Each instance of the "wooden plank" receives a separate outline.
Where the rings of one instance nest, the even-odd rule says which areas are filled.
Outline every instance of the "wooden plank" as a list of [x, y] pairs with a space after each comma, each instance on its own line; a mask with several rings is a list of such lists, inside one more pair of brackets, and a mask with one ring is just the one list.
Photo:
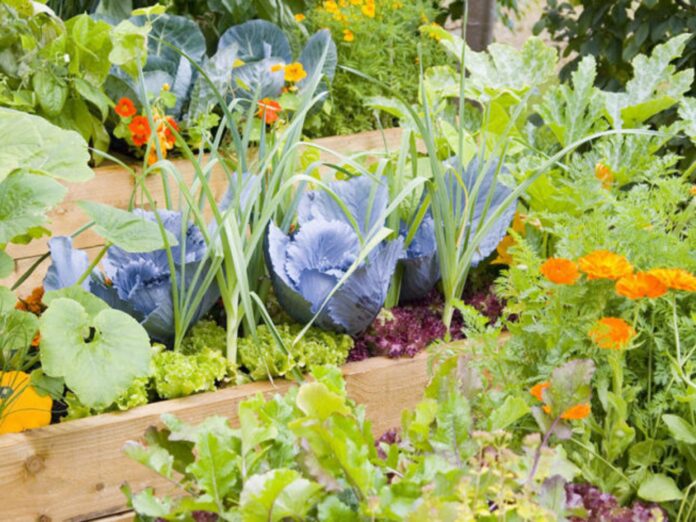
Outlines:
[[[77, 206], [76, 201], [89, 200], [121, 208], [127, 208], [135, 182], [130, 173], [118, 165], [112, 163], [95, 169], [95, 178], [87, 183], [79, 184], [67, 184], [69, 191], [64, 201], [49, 213], [50, 222], [48, 226], [53, 235], [69, 235], [87, 222], [87, 218]], [[371, 151], [394, 151], [398, 149], [401, 138], [401, 129], [389, 129], [383, 132], [374, 131], [348, 136], [331, 137], [315, 140], [312, 143], [345, 156], [358, 152]], [[9, 277], [0, 281], [1, 285], [10, 286], [30, 266], [42, 255], [47, 252], [47, 238], [43, 238], [26, 245], [9, 245], [7, 251], [15, 260], [15, 272]], [[219, 201], [226, 189], [227, 183], [222, 167], [213, 168], [211, 184], [214, 193]], [[45, 261], [31, 278], [19, 288], [20, 295], [26, 295], [34, 288], [40, 285], [48, 265]], [[74, 243], [77, 248], [89, 249], [101, 244], [103, 240], [91, 231], [87, 231], [75, 239]], [[153, 176], [146, 180], [146, 186], [152, 193], [154, 199], [160, 206], [164, 199], [164, 191], [160, 176]], [[189, 185], [195, 177], [193, 165], [189, 161], [182, 159], [172, 161]], [[335, 162], [341, 160], [338, 156], [329, 152], [322, 152], [323, 161]]]
[[[276, 381], [275, 385], [268, 383], [256, 383], [144, 406], [127, 412], [102, 415], [47, 427], [19, 434], [9, 434], [0, 437], [0, 518], [3, 522], [60, 521], [82, 522], [124, 513], [125, 508], [124, 497], [118, 488], [127, 480], [136, 491], [150, 485], [164, 492], [168, 485], [143, 466], [128, 459], [122, 452], [124, 442], [141, 438], [147, 427], [158, 424], [160, 415], [166, 412], [174, 414], [188, 422], [199, 422], [211, 415], [224, 415], [236, 423], [238, 402], [257, 393], [268, 395], [284, 392], [292, 385], [285, 381]], [[396, 360], [377, 358], [345, 365], [343, 369], [350, 397], [364, 405], [376, 435], [400, 425], [401, 411], [413, 407], [420, 400], [427, 381], [427, 355], [423, 353], [412, 359]]]

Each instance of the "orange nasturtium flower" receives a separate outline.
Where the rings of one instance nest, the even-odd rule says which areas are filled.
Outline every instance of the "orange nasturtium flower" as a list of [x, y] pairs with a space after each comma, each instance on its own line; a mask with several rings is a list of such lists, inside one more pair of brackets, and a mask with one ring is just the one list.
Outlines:
[[696, 292], [696, 276], [683, 269], [667, 268], [663, 269], [653, 269], [648, 271], [648, 274], [656, 278], [669, 288], [675, 290], [679, 290], [691, 292]]
[[644, 298], [657, 298], [667, 293], [668, 287], [656, 277], [648, 273], [641, 272], [623, 277], [616, 282], [616, 291], [618, 294], [633, 300]]
[[50, 424], [51, 419], [52, 399], [48, 396], [42, 397], [30, 383], [30, 377], [27, 373], [16, 371], [7, 371], [0, 374], [0, 434], [9, 433], [17, 433], [25, 430], [44, 426]]
[[573, 261], [562, 258], [548, 258], [542, 265], [540, 270], [544, 277], [553, 283], [558, 284], [573, 285], [580, 276], [577, 266]]
[[139, 147], [146, 144], [151, 134], [150, 126], [147, 117], [141, 115], [134, 117], [128, 127], [131, 134], [131, 138], [134, 144]]
[[278, 114], [282, 109], [281, 105], [277, 102], [269, 98], [264, 98], [258, 102], [259, 108], [256, 115], [260, 118], [263, 119], [266, 124], [272, 124], [276, 122], [279, 118]]
[[20, 298], [15, 305], [15, 309], [32, 313], [36, 315], [40, 315], [45, 310], [45, 306], [42, 300], [45, 292], [43, 286], [41, 286], [33, 289], [30, 295], [23, 299]]
[[543, 391], [550, 386], [550, 381], [545, 381], [535, 384], [530, 390], [530, 394], [540, 401], [543, 401]]
[[605, 165], [601, 163], [597, 163], [595, 167], [595, 174], [596, 178], [602, 182], [602, 187], [606, 189], [610, 188], [614, 180], [613, 174], [611, 170]]
[[588, 275], [588, 279], [609, 279], [616, 280], [629, 275], [633, 273], [633, 267], [625, 257], [606, 250], [596, 250], [578, 260], [578, 265], [581, 271]]
[[285, 66], [285, 79], [287, 82], [291, 82], [295, 83], [300, 81], [307, 77], [307, 74], [301, 62], [296, 62]]
[[589, 336], [596, 345], [604, 349], [619, 350], [627, 346], [631, 340], [635, 337], [636, 333], [633, 327], [626, 323], [623, 319], [611, 317], [604, 317], [597, 322], [589, 331]]
[[126, 97], [120, 98], [115, 107], [114, 110], [116, 114], [123, 118], [128, 118], [136, 114], [137, 110], [132, 100]]

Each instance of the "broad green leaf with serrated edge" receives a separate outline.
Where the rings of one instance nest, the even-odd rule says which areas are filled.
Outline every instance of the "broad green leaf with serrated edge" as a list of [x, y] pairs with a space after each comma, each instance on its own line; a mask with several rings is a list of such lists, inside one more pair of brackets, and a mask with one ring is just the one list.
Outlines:
[[676, 440], [689, 444], [696, 444], [696, 429], [693, 425], [677, 415], [666, 414], [662, 416], [662, 420], [667, 424], [669, 431]]
[[15, 172], [0, 182], [0, 244], [5, 244], [29, 234], [33, 230], [40, 228], [46, 221], [46, 212], [52, 207], [62, 200], [67, 189], [58, 182], [48, 177], [24, 172]]
[[277, 522], [288, 519], [297, 520], [303, 520], [308, 512], [316, 502], [318, 494], [321, 490], [321, 486], [302, 477], [297, 471], [281, 468], [251, 477], [245, 484], [240, 497], [240, 505], [243, 522]]
[[653, 502], [667, 502], [681, 499], [684, 496], [672, 478], [663, 474], [651, 474], [640, 485], [638, 491], [638, 496], [645, 500]]
[[[133, 213], [98, 203], [86, 201], [81, 201], [77, 203], [83, 211], [95, 222], [94, 231], [106, 239], [111, 243], [129, 252], [136, 253], [148, 252], [161, 249], [166, 247], [160, 228], [156, 222], [149, 221]], [[170, 248], [178, 244], [177, 240], [170, 232], [165, 231]]]
[[216, 503], [221, 504], [226, 495], [231, 491], [235, 484], [240, 479], [238, 462], [239, 456], [235, 448], [234, 440], [230, 437], [221, 436], [213, 431], [200, 431], [194, 448], [195, 460], [186, 470], [195, 477], [198, 484]]
[[110, 309], [101, 310], [95, 315], [90, 315], [80, 303], [68, 298], [59, 298], [54, 300], [40, 319], [41, 342], [40, 353], [43, 370], [51, 377], [63, 377], [67, 385], [85, 405], [95, 408], [102, 408], [111, 404], [128, 388], [135, 378], [148, 376], [151, 353], [149, 338], [145, 330], [134, 318], [123, 312]]
[[87, 181], [95, 175], [88, 165], [90, 157], [87, 144], [77, 132], [62, 129], [37, 116], [5, 108], [0, 108], [0, 182], [15, 170], [23, 169], [74, 182]]
[[531, 412], [531, 411], [526, 401], [520, 397], [508, 396], [505, 400], [503, 404], [494, 410], [490, 418], [490, 431], [505, 429], [524, 416]]

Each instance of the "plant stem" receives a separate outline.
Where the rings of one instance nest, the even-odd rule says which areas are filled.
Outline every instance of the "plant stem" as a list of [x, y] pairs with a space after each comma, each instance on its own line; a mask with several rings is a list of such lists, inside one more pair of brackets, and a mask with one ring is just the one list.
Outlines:
[[86, 279], [96, 268], [110, 247], [112, 243], [107, 242], [98, 254], [78, 280], [76, 284], [81, 285]]
[[560, 420], [560, 416], [557, 416], [549, 428], [544, 435], [542, 441], [538, 447], [535, 453], [532, 468], [526, 482], [527, 487], [531, 486], [533, 479], [537, 471], [540, 460], [542, 449], [547, 445], [551, 435], [559, 420]]

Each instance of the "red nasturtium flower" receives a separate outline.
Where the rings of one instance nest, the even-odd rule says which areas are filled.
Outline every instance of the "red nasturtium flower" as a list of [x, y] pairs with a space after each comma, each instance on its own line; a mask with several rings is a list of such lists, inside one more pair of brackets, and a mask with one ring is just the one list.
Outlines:
[[669, 269], [655, 269], [648, 271], [649, 275], [653, 276], [662, 282], [667, 287], [674, 290], [679, 290], [692, 292], [696, 292], [696, 276], [683, 269], [667, 268]]
[[616, 280], [629, 275], [633, 273], [633, 267], [625, 257], [606, 250], [596, 250], [578, 260], [578, 265], [581, 271], [588, 275], [588, 279], [609, 279]]
[[151, 132], [150, 126], [148, 120], [145, 116], [140, 115], [134, 117], [128, 127], [131, 134], [131, 139], [136, 146], [142, 146], [146, 144], [150, 136]]
[[656, 298], [661, 296], [668, 292], [668, 287], [656, 277], [648, 273], [640, 272], [635, 274], [623, 277], [616, 282], [616, 292], [621, 295], [630, 299]]
[[540, 270], [544, 277], [553, 283], [558, 284], [573, 285], [580, 276], [577, 266], [573, 261], [562, 258], [548, 258], [542, 265]]
[[272, 124], [276, 122], [279, 118], [278, 114], [282, 109], [281, 105], [277, 102], [269, 98], [264, 98], [257, 102], [259, 107], [256, 116], [263, 119], [266, 124]]
[[128, 118], [135, 115], [137, 111], [134, 102], [130, 99], [126, 97], [122, 97], [116, 105], [114, 110], [116, 114], [123, 118]]
[[593, 342], [601, 348], [606, 349], [619, 350], [626, 347], [635, 336], [636, 332], [633, 327], [626, 323], [623, 319], [611, 317], [604, 317], [597, 322], [589, 331], [589, 335]]

